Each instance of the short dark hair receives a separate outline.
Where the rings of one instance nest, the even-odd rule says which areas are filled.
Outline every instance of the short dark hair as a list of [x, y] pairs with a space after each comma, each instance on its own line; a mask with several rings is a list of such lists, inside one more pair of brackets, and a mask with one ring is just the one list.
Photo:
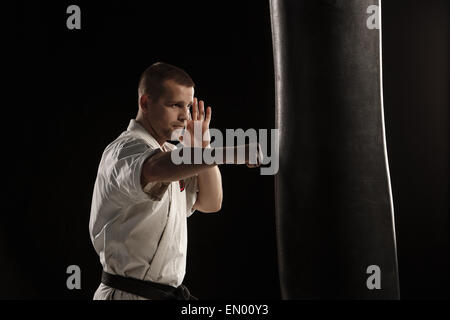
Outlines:
[[191, 77], [183, 70], [175, 66], [162, 62], [156, 62], [146, 69], [141, 76], [139, 82], [138, 93], [140, 97], [144, 94], [149, 94], [151, 101], [157, 101], [164, 91], [163, 83], [167, 80], [172, 80], [181, 85], [189, 87], [196, 87]]

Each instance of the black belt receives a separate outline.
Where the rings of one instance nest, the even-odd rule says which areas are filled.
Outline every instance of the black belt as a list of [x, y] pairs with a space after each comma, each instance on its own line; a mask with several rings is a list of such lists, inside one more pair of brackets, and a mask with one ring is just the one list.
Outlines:
[[182, 284], [176, 288], [171, 286], [153, 282], [115, 275], [102, 271], [102, 278], [101, 282], [110, 287], [153, 300], [196, 300], [198, 299], [191, 295], [187, 287]]

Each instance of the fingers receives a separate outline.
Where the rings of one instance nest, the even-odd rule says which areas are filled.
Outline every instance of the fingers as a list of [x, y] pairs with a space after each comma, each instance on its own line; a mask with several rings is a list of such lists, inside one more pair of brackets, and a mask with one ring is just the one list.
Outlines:
[[205, 122], [209, 125], [211, 119], [212, 111], [211, 107], [209, 106], [208, 105], [206, 112]]
[[194, 98], [194, 100], [192, 108], [192, 120], [198, 120], [207, 122], [209, 125], [211, 118], [212, 112], [210, 106], [207, 107], [205, 113], [205, 104], [203, 100], [200, 100], [200, 101], [196, 98]]
[[199, 116], [197, 120], [204, 120], [205, 113], [204, 106], [204, 101], [202, 100], [200, 100], [199, 105]]
[[192, 120], [197, 120], [198, 112], [198, 102], [197, 98], [194, 97], [194, 99], [192, 109]]

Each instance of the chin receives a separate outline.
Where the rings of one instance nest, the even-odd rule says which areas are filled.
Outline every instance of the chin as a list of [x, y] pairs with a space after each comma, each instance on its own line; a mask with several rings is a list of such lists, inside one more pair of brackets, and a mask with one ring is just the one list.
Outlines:
[[179, 141], [179, 137], [182, 133], [184, 128], [179, 128], [175, 127], [169, 132], [171, 133], [167, 136], [170, 137], [166, 140], [175, 141]]

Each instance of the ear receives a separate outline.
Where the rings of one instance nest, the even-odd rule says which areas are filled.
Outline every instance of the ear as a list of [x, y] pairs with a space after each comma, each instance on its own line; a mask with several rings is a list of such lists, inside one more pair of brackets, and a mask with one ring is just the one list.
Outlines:
[[141, 110], [144, 114], [148, 112], [149, 110], [148, 111], [149, 104], [149, 100], [150, 100], [148, 95], [146, 94], [144, 94], [140, 97], [139, 104]]

